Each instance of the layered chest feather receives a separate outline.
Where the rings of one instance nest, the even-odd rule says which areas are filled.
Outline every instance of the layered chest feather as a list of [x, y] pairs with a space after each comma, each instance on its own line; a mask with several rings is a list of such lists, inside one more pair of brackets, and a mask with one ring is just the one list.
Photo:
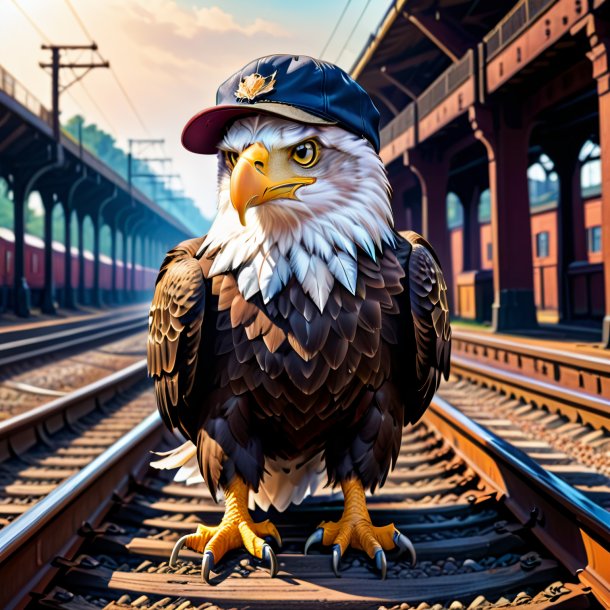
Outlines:
[[389, 375], [389, 346], [396, 342], [395, 318], [398, 313], [394, 296], [402, 291], [401, 280], [403, 271], [390, 251], [376, 263], [366, 256], [359, 264], [355, 295], [338, 284], [334, 285], [325, 308], [321, 312], [294, 277], [275, 298], [265, 304], [259, 294], [247, 300], [240, 293], [233, 273], [214, 277], [211, 283], [212, 294], [217, 298], [216, 341], [214, 347], [217, 362], [216, 381], [221, 387], [229, 386], [238, 395], [249, 390], [267, 415], [283, 415], [288, 405], [305, 415], [314, 413], [322, 419], [336, 409], [349, 406], [364, 386], [378, 387]]

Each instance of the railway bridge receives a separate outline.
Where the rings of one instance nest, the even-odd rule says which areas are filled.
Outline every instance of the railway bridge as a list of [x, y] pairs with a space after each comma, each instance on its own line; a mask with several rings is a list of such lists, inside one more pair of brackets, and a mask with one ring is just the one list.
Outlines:
[[[0, 266], [0, 275], [6, 281], [4, 303], [19, 316], [28, 316], [33, 303], [45, 313], [53, 313], [57, 300], [65, 307], [73, 308], [77, 302], [98, 306], [104, 301], [108, 303], [124, 302], [150, 292], [153, 274], [145, 271], [155, 269], [170, 246], [192, 236], [192, 232], [179, 220], [146, 196], [63, 131], [58, 141], [54, 138], [51, 113], [26, 90], [12, 75], [0, 67], [0, 177], [5, 179], [12, 194], [14, 219], [13, 244], [4, 250]], [[41, 263], [34, 263], [26, 254], [25, 210], [29, 196], [35, 191], [39, 192], [44, 208], [44, 250]], [[65, 244], [62, 264], [53, 253], [52, 217], [54, 208], [58, 205], [63, 209]], [[105, 285], [101, 286], [100, 234], [104, 225], [110, 228], [111, 252]], [[87, 218], [93, 223], [92, 277], [87, 279], [83, 228]], [[34, 291], [28, 286], [28, 266], [40, 265], [41, 287]], [[73, 221], [78, 225], [78, 244], [71, 243]], [[122, 238], [123, 261], [117, 258], [117, 242], [120, 234]], [[61, 289], [56, 289], [58, 275], [63, 279]]]

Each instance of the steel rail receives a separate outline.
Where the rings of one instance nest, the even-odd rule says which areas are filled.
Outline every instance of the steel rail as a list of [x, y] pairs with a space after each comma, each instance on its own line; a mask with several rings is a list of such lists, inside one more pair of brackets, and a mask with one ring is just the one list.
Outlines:
[[[98, 407], [100, 399], [106, 401], [123, 389], [146, 378], [146, 360], [141, 360], [123, 369], [56, 399], [4, 421], [0, 422], [0, 461], [4, 456], [18, 455], [37, 443], [39, 439], [44, 433], [53, 432]], [[73, 417], [73, 412], [78, 414]]]
[[610, 357], [603, 358], [587, 354], [579, 354], [542, 346], [532, 345], [521, 341], [491, 336], [454, 329], [451, 336], [457, 343], [461, 341], [474, 344], [483, 348], [493, 348], [513, 352], [514, 354], [553, 361], [576, 368], [592, 371], [610, 376]]
[[125, 385], [133, 385], [134, 382], [145, 378], [146, 372], [146, 360], [140, 360], [123, 369], [56, 399], [33, 409], [0, 422], [0, 439], [5, 439], [31, 427], [38, 425], [48, 419], [66, 411], [71, 407], [82, 404], [92, 398], [97, 398], [104, 393], [111, 391], [115, 392]]
[[446, 401], [437, 396], [424, 417], [435, 426], [461, 456], [472, 465], [479, 475], [503, 496], [508, 507], [524, 525], [529, 528], [569, 571], [577, 575], [586, 586], [590, 586], [599, 600], [610, 607], [610, 513], [586, 497], [574, 488], [543, 468], [523, 452], [462, 413]]
[[145, 329], [147, 321], [144, 315], [140, 312], [137, 316], [127, 316], [123, 319], [109, 321], [108, 319], [99, 322], [51, 333], [8, 342], [0, 346], [0, 367], [13, 364], [34, 358], [98, 341]]
[[[161, 421], [156, 410], [76, 474], [65, 481], [23, 515], [0, 531], [0, 572], [3, 584], [0, 588], [0, 607], [8, 609], [18, 604], [26, 591], [42, 578], [51, 561], [74, 541], [81, 522], [92, 518], [100, 508], [106, 505], [113, 492], [125, 483], [129, 475], [147, 465], [149, 457], [148, 450], [160, 441], [162, 433]], [[34, 571], [33, 579], [29, 570], [24, 570], [24, 566], [31, 566]]]
[[510, 395], [515, 395], [527, 401], [546, 406], [552, 410], [558, 411], [575, 421], [579, 419], [596, 427], [610, 427], [610, 398], [595, 395], [569, 388], [557, 383], [553, 383], [500, 368], [481, 363], [475, 360], [452, 354], [452, 373], [472, 380], [485, 382]]

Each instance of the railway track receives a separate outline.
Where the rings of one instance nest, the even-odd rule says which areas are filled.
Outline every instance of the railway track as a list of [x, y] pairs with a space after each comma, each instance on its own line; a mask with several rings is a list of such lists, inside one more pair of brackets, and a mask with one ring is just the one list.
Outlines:
[[500, 338], [480, 333], [467, 333], [457, 331], [455, 341], [455, 353], [452, 358], [452, 373], [460, 381], [453, 381], [441, 387], [439, 394], [470, 417], [489, 428], [501, 437], [522, 449], [540, 464], [568, 482], [606, 509], [610, 509], [610, 369], [610, 359], [577, 351], [565, 352], [506, 338]]
[[560, 413], [574, 422], [582, 422], [596, 428], [609, 428], [610, 414], [610, 358], [605, 354], [596, 355], [576, 347], [572, 351], [555, 349], [505, 337], [499, 337], [486, 333], [454, 330], [452, 338], [452, 372], [458, 376], [504, 392], [508, 395], [554, 412]]
[[11, 366], [24, 362], [28, 362], [46, 355], [55, 355], [59, 352], [83, 346], [89, 347], [121, 337], [138, 330], [145, 330], [147, 325], [147, 308], [139, 306], [97, 317], [93, 320], [88, 317], [81, 320], [72, 321], [62, 324], [45, 327], [38, 325], [16, 331], [5, 331], [2, 335], [0, 345], [0, 367]]
[[610, 435], [607, 430], [579, 422], [573, 422], [567, 417], [559, 413], [554, 413], [531, 403], [526, 403], [507, 396], [501, 392], [464, 380], [453, 379], [442, 387], [438, 395], [452, 404], [475, 421], [484, 425], [506, 441], [521, 449], [541, 465], [578, 489], [606, 509], [610, 509]]
[[104, 343], [90, 349], [72, 349], [67, 352], [59, 349], [59, 354], [47, 354], [11, 365], [4, 366], [0, 371], [0, 422], [39, 406], [55, 398], [63, 396], [116, 371], [127, 367], [145, 356], [146, 337], [139, 322], [135, 328], [121, 329], [128, 337]]
[[[200, 583], [200, 556], [185, 550], [177, 568], [169, 568], [168, 559], [173, 543], [199, 521], [218, 522], [223, 512], [203, 488], [174, 483], [168, 473], [146, 470], [149, 449], [163, 449], [161, 422], [153, 413], [51, 491], [0, 532], [1, 607], [115, 609], [132, 607], [181, 610], [188, 608], [318, 608], [322, 604], [340, 608], [457, 609], [523, 606], [534, 609], [597, 607], [610, 603], [610, 528], [607, 512], [594, 501], [440, 397], [419, 425], [405, 431], [401, 456], [385, 487], [371, 499], [371, 512], [375, 523], [395, 522], [415, 543], [420, 561], [416, 567], [400, 561], [389, 561], [387, 581], [381, 581], [366, 559], [356, 553], [347, 553], [339, 580], [333, 575], [328, 554], [302, 555], [304, 541], [320, 520], [338, 518], [341, 508], [340, 496], [327, 491], [284, 513], [271, 516], [285, 540], [279, 556], [280, 576], [274, 580], [244, 553], [233, 553], [219, 567], [214, 588]], [[142, 413], [154, 411], [152, 391], [141, 391]], [[89, 399], [105, 391], [103, 381]]]
[[149, 387], [145, 379], [145, 362], [141, 360], [131, 366], [39, 407], [0, 423], [0, 528], [8, 526], [32, 509], [37, 508], [44, 499], [94, 461], [109, 447], [118, 442], [154, 410], [148, 394]]

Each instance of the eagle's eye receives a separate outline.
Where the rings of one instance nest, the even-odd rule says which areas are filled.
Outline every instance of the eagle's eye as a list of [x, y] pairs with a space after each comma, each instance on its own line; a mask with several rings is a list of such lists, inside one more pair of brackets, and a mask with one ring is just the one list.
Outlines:
[[229, 150], [224, 152], [225, 160], [226, 164], [230, 170], [233, 170], [237, 162], [239, 157], [239, 153], [238, 152]]
[[320, 155], [320, 147], [316, 140], [307, 140], [296, 145], [292, 150], [291, 157], [295, 162], [305, 168], [309, 168], [313, 166], [318, 162]]

